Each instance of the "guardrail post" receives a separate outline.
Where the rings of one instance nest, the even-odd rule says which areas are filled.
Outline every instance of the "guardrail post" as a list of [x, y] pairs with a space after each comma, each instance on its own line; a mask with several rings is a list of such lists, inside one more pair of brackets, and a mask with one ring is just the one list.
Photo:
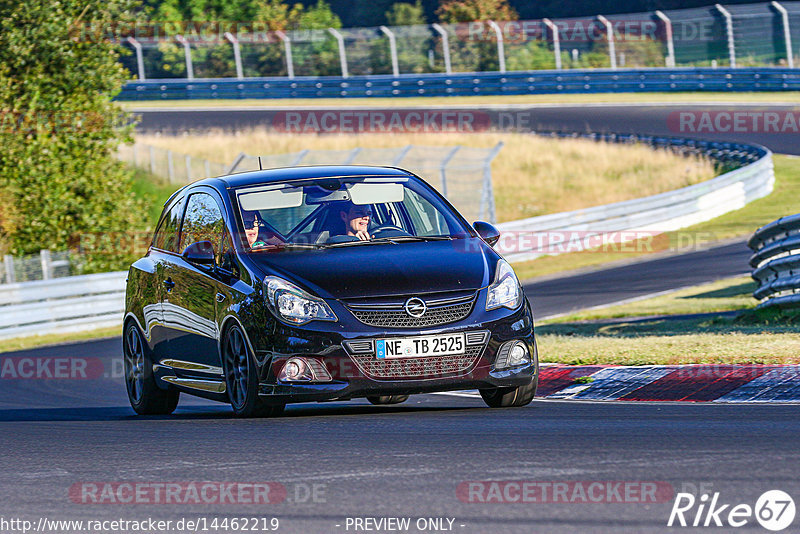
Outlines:
[[732, 17], [729, 11], [720, 4], [715, 4], [715, 8], [721, 13], [725, 20], [727, 39], [727, 43], [729, 55], [730, 68], [736, 68], [735, 43], [734, 39], [732, 21]]
[[441, 190], [442, 195], [446, 197], [447, 193], [446, 167], [462, 146], [458, 145], [449, 151], [440, 164]]
[[192, 61], [190, 43], [181, 35], [176, 35], [175, 40], [182, 44], [184, 49], [185, 62], [187, 71], [187, 79], [194, 79], [193, 65]]
[[399, 76], [399, 66], [397, 50], [396, 41], [394, 33], [386, 26], [380, 26], [380, 30], [389, 38], [390, 49], [392, 68], [394, 76]]
[[771, 2], [772, 7], [776, 9], [781, 16], [784, 34], [785, 45], [787, 53], [787, 63], [790, 68], [794, 68], [793, 55], [789, 22], [788, 13], [786, 9], [781, 4], [776, 1]]
[[230, 32], [225, 32], [224, 37], [232, 44], [234, 55], [235, 64], [237, 79], [244, 79], [243, 70], [241, 58], [239, 42], [237, 38], [233, 36]]
[[329, 33], [331, 33], [336, 39], [338, 43], [340, 63], [342, 77], [345, 78], [349, 77], [347, 61], [345, 48], [344, 39], [341, 33], [337, 30], [333, 28], [328, 28]]
[[10, 255], [4, 255], [4, 264], [6, 283], [14, 283], [15, 279], [14, 258]]
[[449, 38], [447, 33], [445, 29], [438, 23], [434, 23], [432, 26], [434, 30], [438, 32], [442, 39], [442, 43], [443, 55], [445, 66], [445, 71], [447, 75], [452, 74], [451, 63], [450, 51], [449, 46]]
[[285, 54], [285, 58], [287, 70], [287, 75], [289, 79], [293, 79], [295, 76], [294, 71], [292, 51], [290, 38], [282, 31], [276, 31], [275, 34], [282, 40], [284, 44]]
[[615, 47], [614, 33], [613, 26], [607, 18], [602, 15], [598, 15], [597, 18], [606, 28], [607, 36], [607, 40], [609, 48], [610, 63], [611, 69], [616, 69], [617, 65]]
[[504, 51], [504, 41], [502, 31], [494, 20], [487, 21], [489, 25], [494, 31], [496, 36], [497, 42], [497, 51], [499, 63], [499, 72], [504, 73], [506, 72], [505, 56]]
[[52, 278], [52, 274], [51, 255], [49, 249], [41, 249], [40, 252], [40, 256], [42, 275], [42, 280], [48, 280]]
[[562, 68], [559, 31], [556, 25], [548, 18], [544, 18], [543, 23], [550, 29], [553, 36], [553, 40], [555, 61], [555, 65], [556, 69], [560, 70]]
[[674, 45], [673, 32], [671, 20], [660, 10], [656, 10], [655, 15], [665, 24], [665, 34], [667, 49], [666, 66], [675, 68], [675, 58]]
[[130, 44], [134, 47], [137, 61], [138, 79], [142, 81], [146, 80], [145, 75], [145, 70], [144, 66], [143, 57], [142, 47], [140, 43], [134, 38], [129, 36], [126, 40]]

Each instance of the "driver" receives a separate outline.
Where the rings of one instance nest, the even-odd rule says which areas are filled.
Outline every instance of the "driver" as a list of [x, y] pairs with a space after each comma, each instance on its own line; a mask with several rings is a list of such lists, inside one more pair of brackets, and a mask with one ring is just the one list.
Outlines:
[[360, 240], [365, 241], [373, 238], [368, 231], [368, 226], [372, 215], [372, 211], [369, 205], [356, 205], [349, 201], [345, 203], [340, 211], [340, 217], [344, 224], [345, 228], [345, 235], [356, 237]]

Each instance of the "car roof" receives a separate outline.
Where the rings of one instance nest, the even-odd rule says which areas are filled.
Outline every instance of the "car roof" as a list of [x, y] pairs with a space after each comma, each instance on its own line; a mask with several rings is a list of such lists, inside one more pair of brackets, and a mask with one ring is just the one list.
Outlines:
[[268, 169], [256, 171], [249, 171], [200, 180], [183, 187], [170, 196], [165, 205], [180, 193], [196, 187], [205, 185], [220, 189], [233, 188], [293, 180], [334, 178], [345, 177], [410, 177], [414, 174], [400, 168], [390, 167], [359, 165], [311, 165]]

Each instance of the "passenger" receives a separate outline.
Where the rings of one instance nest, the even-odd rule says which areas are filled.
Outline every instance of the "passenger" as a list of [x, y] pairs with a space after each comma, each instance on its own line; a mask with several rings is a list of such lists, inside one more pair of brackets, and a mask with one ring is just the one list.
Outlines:
[[242, 213], [243, 221], [245, 229], [245, 234], [248, 244], [252, 248], [257, 248], [267, 246], [267, 241], [264, 235], [260, 235], [261, 229], [267, 228], [257, 211], [247, 211], [243, 210]]
[[340, 213], [340, 217], [345, 226], [344, 231], [345, 235], [352, 236], [364, 241], [372, 239], [373, 236], [369, 235], [368, 228], [372, 212], [370, 206], [366, 205], [356, 205], [349, 201], [342, 206]]

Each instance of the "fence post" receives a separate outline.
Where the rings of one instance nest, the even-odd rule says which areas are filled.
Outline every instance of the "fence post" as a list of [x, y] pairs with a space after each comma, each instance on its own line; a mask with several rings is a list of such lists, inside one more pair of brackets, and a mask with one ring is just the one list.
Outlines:
[[438, 32], [442, 38], [443, 55], [445, 66], [445, 71], [447, 75], [452, 74], [451, 63], [450, 51], [449, 46], [449, 39], [448, 35], [446, 31], [441, 25], [437, 23], [433, 23], [432, 26], [434, 30]]
[[155, 152], [154, 148], [151, 144], [148, 148], [150, 162], [149, 166], [151, 175], [155, 175], [156, 174], [155, 165]]
[[778, 11], [781, 16], [784, 33], [784, 37], [787, 54], [787, 63], [790, 68], [794, 68], [793, 55], [792, 49], [790, 28], [789, 23], [788, 12], [781, 4], [776, 1], [772, 1], [771, 5]]
[[126, 41], [134, 47], [137, 61], [138, 79], [142, 81], [146, 80], [145, 75], [145, 71], [143, 59], [142, 47], [140, 43], [134, 38], [129, 36]]
[[187, 79], [194, 79], [193, 65], [192, 61], [190, 44], [182, 35], [178, 35], [174, 38], [183, 45], [184, 49], [185, 62], [187, 71]]
[[443, 196], [447, 197], [447, 186], [446, 171], [446, 167], [461, 147], [459, 144], [449, 151], [440, 164], [440, 169], [441, 185], [442, 189], [441, 192]]
[[484, 173], [483, 196], [480, 209], [480, 215], [482, 218], [484, 211], [484, 206], [488, 206], [488, 218], [490, 223], [495, 224], [496, 222], [495, 205], [491, 174], [491, 163], [505, 144], [501, 141], [491, 150], [484, 161]]
[[232, 44], [234, 55], [235, 64], [237, 79], [244, 79], [243, 70], [241, 58], [239, 42], [237, 38], [233, 36], [230, 32], [225, 32], [224, 37]]
[[616, 69], [617, 65], [615, 49], [615, 45], [614, 34], [613, 26], [607, 18], [602, 15], [598, 15], [597, 18], [606, 28], [608, 45], [609, 45], [609, 52], [611, 69]]
[[244, 152], [242, 152], [238, 154], [229, 168], [226, 174], [232, 174], [238, 167], [241, 163], [247, 156]]
[[494, 20], [487, 21], [489, 25], [494, 31], [496, 36], [497, 42], [497, 51], [499, 63], [499, 70], [501, 73], [505, 73], [506, 69], [504, 49], [504, 42], [503, 38], [502, 31]]
[[185, 157], [186, 174], [187, 182], [191, 182], [192, 180], [191, 165], [191, 156], [187, 154]]
[[725, 19], [726, 30], [728, 45], [729, 58], [730, 68], [736, 68], [735, 44], [734, 39], [732, 23], [732, 17], [729, 11], [728, 11], [720, 4], [715, 4], [715, 8], [720, 12]]
[[298, 153], [296, 158], [295, 159], [291, 164], [291, 166], [299, 165], [299, 164], [305, 157], [310, 151], [308, 149], [304, 149]]
[[360, 147], [356, 147], [349, 153], [343, 164], [346, 165], [352, 164], [352, 163], [358, 155], [362, 150], [362, 148]]
[[206, 177], [207, 178], [211, 178], [212, 176], [211, 177], [210, 163], [208, 159], [204, 159], [204, 166]]
[[329, 33], [331, 33], [336, 39], [338, 43], [340, 63], [342, 77], [346, 78], [349, 76], [348, 72], [348, 68], [345, 48], [344, 39], [340, 32], [333, 28], [328, 28]]
[[395, 76], [399, 76], [399, 67], [397, 49], [395, 35], [388, 27], [384, 26], [380, 26], [380, 30], [389, 38], [390, 50], [392, 66], [393, 74]]
[[138, 147], [137, 143], [133, 142], [135, 143], [132, 146], [132, 157], [133, 161], [132, 162], [134, 167], [138, 167]]
[[544, 18], [543, 22], [551, 31], [553, 35], [554, 52], [555, 58], [555, 63], [556, 69], [562, 69], [561, 55], [560, 44], [560, 38], [558, 29], [556, 25], [548, 18]]
[[671, 21], [661, 10], [656, 10], [655, 14], [665, 25], [665, 33], [667, 48], [666, 66], [675, 68], [675, 60], [674, 43], [672, 25]]
[[42, 273], [42, 280], [48, 280], [52, 278], [52, 264], [50, 252], [48, 249], [41, 249], [40, 252], [40, 257]]
[[173, 155], [171, 150], [167, 150], [168, 172], [168, 179], [170, 183], [173, 183], [175, 179], [174, 172], [174, 168]]
[[402, 148], [395, 157], [392, 161], [393, 166], [400, 164], [407, 154], [414, 146], [410, 144]]
[[15, 279], [14, 258], [10, 255], [4, 255], [4, 263], [6, 283], [14, 283]]
[[290, 38], [282, 31], [276, 31], [275, 34], [282, 40], [284, 44], [285, 54], [285, 58], [287, 70], [287, 74], [288, 78], [293, 79], [295, 76], [294, 71], [292, 51]]

